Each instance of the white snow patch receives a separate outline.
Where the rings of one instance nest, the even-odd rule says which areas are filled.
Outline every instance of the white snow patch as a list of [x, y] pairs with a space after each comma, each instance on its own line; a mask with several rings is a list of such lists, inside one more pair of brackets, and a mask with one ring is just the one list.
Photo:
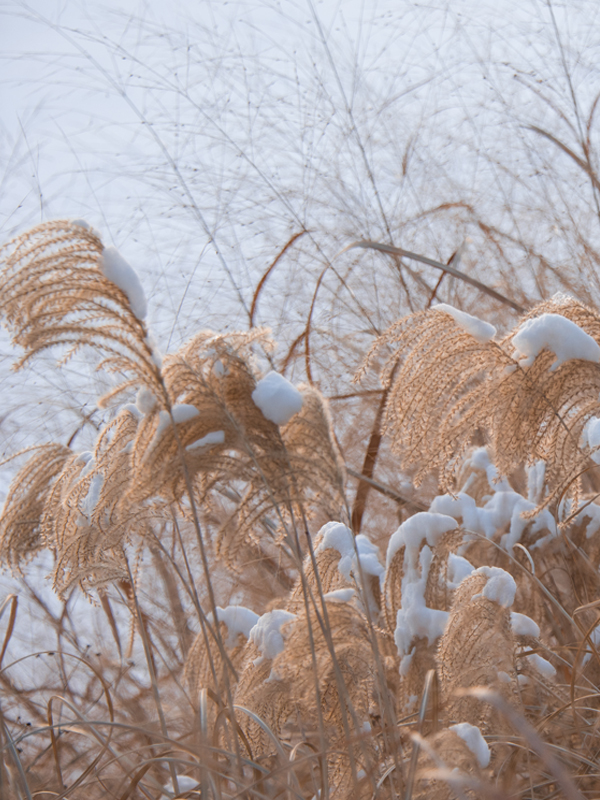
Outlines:
[[100, 233], [91, 225], [86, 220], [82, 219], [75, 219], [70, 221], [72, 226], [78, 226], [88, 231], [99, 239], [101, 238]]
[[429, 645], [444, 632], [448, 618], [448, 612], [427, 607], [424, 598], [434, 548], [443, 534], [456, 529], [457, 523], [452, 517], [436, 513], [422, 512], [407, 519], [391, 537], [388, 546], [386, 561], [388, 567], [399, 550], [404, 546], [403, 573], [401, 588], [401, 607], [397, 613], [394, 637], [401, 663], [400, 668], [401, 674], [405, 674], [412, 657], [412, 643], [414, 638], [427, 638]]
[[71, 220], [71, 225], [75, 225], [81, 227], [87, 230], [91, 230], [91, 226], [90, 225], [86, 220], [82, 219], [75, 219]]
[[600, 530], [600, 506], [593, 502], [587, 504], [577, 516], [575, 522], [581, 524], [586, 518], [590, 520], [586, 528], [586, 538], [589, 539]]
[[450, 315], [460, 327], [475, 338], [479, 343], [485, 343], [491, 340], [496, 334], [496, 328], [489, 323], [447, 304], [441, 303], [433, 307], [432, 310], [446, 313]]
[[200, 439], [186, 446], [186, 450], [191, 451], [213, 445], [225, 443], [225, 432], [222, 430], [216, 431], [210, 432]]
[[303, 398], [301, 393], [289, 380], [279, 373], [270, 372], [258, 382], [252, 394], [252, 400], [261, 411], [264, 417], [278, 425], [285, 425], [297, 413], [303, 408]]
[[160, 369], [162, 366], [163, 359], [157, 342], [152, 333], [148, 332], [144, 339], [144, 341], [148, 347], [151, 352], [151, 357], [156, 366]]
[[101, 473], [97, 473], [91, 478], [88, 492], [81, 505], [81, 510], [86, 516], [91, 523], [91, 518], [96, 507], [99, 501], [102, 488], [104, 481], [104, 477]]
[[261, 653], [260, 657], [255, 659], [254, 663], [257, 667], [264, 659], [273, 659], [284, 650], [284, 638], [280, 630], [282, 626], [286, 623], [296, 619], [296, 615], [283, 609], [278, 609], [263, 614], [249, 632], [249, 639], [257, 646]]
[[[236, 642], [237, 636], [241, 634], [248, 640], [250, 632], [260, 619], [259, 615], [247, 608], [239, 605], [232, 605], [225, 608], [217, 607], [216, 609], [218, 622], [223, 622], [227, 626], [228, 636], [225, 643], [227, 647], [232, 648]], [[207, 615], [207, 619], [209, 623], [213, 624], [213, 617], [212, 612]]]
[[525, 321], [511, 341], [515, 347], [515, 355], [522, 367], [528, 367], [532, 365], [535, 358], [545, 349], [552, 351], [557, 357], [551, 368], [554, 372], [564, 362], [573, 359], [587, 360], [596, 363], [600, 362], [600, 345], [588, 334], [574, 322], [559, 314], [547, 313], [538, 317]]
[[404, 559], [406, 565], [407, 554], [411, 553], [410, 558], [415, 562], [421, 542], [425, 539], [430, 546], [435, 546], [443, 534], [458, 527], [455, 519], [445, 514], [426, 512], [420, 512], [412, 516], [401, 525], [390, 538], [388, 545], [386, 560], [387, 569], [396, 553], [405, 545], [406, 551]]
[[200, 414], [199, 410], [194, 406], [189, 404], [177, 404], [172, 407], [172, 413], [173, 419], [176, 424], [187, 422], [196, 417]]
[[338, 569], [341, 575], [348, 581], [350, 581], [350, 574], [355, 554], [354, 538], [352, 532], [347, 526], [342, 523], [336, 522], [328, 522], [319, 530], [320, 542], [315, 552], [318, 553], [330, 548], [337, 550], [340, 555], [340, 559], [338, 565]]
[[[379, 548], [370, 541], [367, 536], [360, 534], [356, 536], [355, 541], [359, 561], [364, 574], [381, 578], [382, 579], [385, 573], [385, 569], [379, 560]], [[357, 573], [356, 564], [356, 557], [353, 566], [353, 571]]]
[[556, 675], [556, 670], [551, 663], [537, 654], [531, 654], [527, 656], [528, 662], [532, 665], [537, 672], [547, 679], [553, 679]]
[[511, 614], [511, 625], [514, 634], [518, 636], [527, 636], [539, 638], [540, 634], [540, 629], [537, 623], [533, 619], [526, 615], [512, 611]]
[[472, 564], [468, 560], [461, 556], [451, 552], [448, 557], [447, 580], [447, 587], [450, 589], [457, 589], [461, 582], [473, 572], [474, 568]]
[[485, 471], [488, 482], [495, 491], [512, 491], [511, 487], [506, 478], [501, 478], [495, 466], [491, 460], [486, 447], [484, 446], [474, 450], [469, 457], [469, 462], [473, 467], [481, 469]]
[[84, 477], [92, 471], [96, 464], [92, 451], [85, 451], [80, 453], [75, 460], [74, 464], [82, 464], [84, 465], [82, 469], [79, 474], [78, 478], [80, 479]]
[[429, 646], [443, 634], [449, 617], [449, 612], [435, 609], [431, 609], [426, 606], [424, 596], [433, 553], [429, 545], [424, 545], [416, 558], [417, 548], [405, 550], [404, 571], [401, 588], [401, 608], [397, 611], [396, 625], [394, 637], [400, 659], [411, 654], [412, 645], [414, 638], [427, 638]]
[[531, 534], [547, 529], [553, 538], [556, 534], [556, 523], [548, 509], [544, 509], [534, 520], [523, 519], [523, 513], [531, 511], [536, 508], [536, 503], [530, 501], [508, 487], [505, 491], [503, 480], [499, 485], [500, 491], [496, 491], [482, 507], [478, 507], [473, 498], [463, 492], [458, 493], [456, 498], [448, 495], [436, 496], [430, 506], [431, 511], [442, 513], [462, 521], [462, 525], [467, 531], [481, 534], [490, 539], [500, 530], [508, 526], [508, 532], [502, 536], [501, 545], [510, 553], [516, 543], [520, 541], [525, 528], [529, 525]]
[[145, 318], [147, 311], [147, 303], [143, 289], [137, 274], [115, 247], [109, 247], [103, 249], [99, 263], [99, 267], [106, 278], [118, 286], [127, 296], [132, 311], [137, 318], [141, 320]]
[[[200, 415], [199, 411], [195, 406], [187, 404], [176, 404], [171, 409], [173, 420], [177, 425], [191, 420]], [[148, 453], [157, 445], [160, 439], [171, 423], [171, 414], [166, 410], [160, 410], [158, 423], [152, 440], [148, 448]]]
[[472, 575], [481, 575], [487, 577], [487, 583], [483, 590], [482, 595], [491, 601], [495, 602], [504, 608], [508, 608], [513, 604], [516, 591], [516, 584], [513, 577], [503, 569], [496, 567], [483, 566], [474, 571]]
[[324, 599], [329, 602], [334, 602], [345, 603], [350, 602], [353, 598], [355, 594], [355, 590], [350, 587], [349, 588], [345, 588], [334, 590], [324, 594]]
[[162, 409], [159, 413], [159, 418], [156, 430], [153, 438], [148, 449], [151, 450], [154, 448], [171, 422], [171, 417], [168, 411]]
[[359, 581], [359, 573], [357, 561], [357, 555], [364, 574], [376, 576], [381, 579], [384, 573], [384, 569], [378, 558], [379, 548], [372, 543], [367, 537], [361, 534], [354, 538], [351, 530], [341, 522], [329, 522], [320, 529], [319, 533], [320, 541], [315, 553], [321, 552], [329, 548], [336, 549], [340, 555], [338, 570], [345, 580], [350, 581], [352, 573]]
[[498, 672], [498, 680], [502, 683], [507, 683], [505, 684], [511, 683], [511, 677], [507, 672], [500, 670]]
[[468, 748], [476, 757], [480, 767], [485, 769], [489, 764], [491, 755], [488, 745], [483, 737], [479, 728], [466, 722], [450, 725], [448, 729], [453, 731], [466, 743]]

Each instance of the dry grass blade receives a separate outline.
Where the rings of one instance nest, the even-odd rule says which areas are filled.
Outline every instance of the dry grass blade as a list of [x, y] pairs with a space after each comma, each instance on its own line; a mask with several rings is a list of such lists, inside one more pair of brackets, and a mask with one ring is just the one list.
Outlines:
[[6, 725], [2, 712], [0, 711], [2, 726], [3, 737], [7, 743], [7, 747], [19, 777], [19, 782], [22, 788], [23, 796], [29, 800], [33, 800], [33, 798], [28, 783], [26, 774], [20, 759], [19, 754], [9, 730]]
[[584, 796], [579, 791], [565, 768], [544, 743], [533, 726], [528, 723], [515, 709], [496, 693], [486, 688], [474, 687], [464, 692], [475, 698], [494, 706], [511, 724], [515, 729], [519, 731], [529, 746], [549, 768], [559, 784], [566, 799], [571, 800], [584, 800]]
[[[434, 705], [434, 714], [437, 714], [437, 675], [435, 670], [429, 670], [426, 676], [419, 710], [417, 726], [417, 733], [423, 734], [423, 726], [431, 695]], [[413, 738], [413, 746], [407, 780], [405, 800], [411, 800], [413, 793], [419, 755], [420, 745], [420, 740], [417, 738]], [[433, 733], [436, 732], [436, 724], [433, 728]]]
[[0, 618], [2, 617], [7, 606], [10, 604], [10, 611], [9, 618], [3, 642], [2, 648], [0, 652], [0, 669], [1, 669], [4, 657], [14, 630], [18, 607], [18, 596], [10, 593], [4, 600], [0, 608]]
[[349, 245], [342, 250], [340, 254], [354, 248], [371, 249], [414, 260], [419, 262], [436, 268], [448, 273], [487, 294], [496, 300], [510, 307], [515, 311], [519, 313], [524, 313], [524, 307], [506, 297], [492, 288], [469, 276], [452, 266], [452, 264], [443, 264], [429, 258], [395, 246], [366, 240], [360, 240]]
[[292, 236], [280, 251], [264, 273], [258, 283], [253, 295], [252, 302], [249, 314], [249, 325], [252, 329], [254, 325], [254, 319], [258, 302], [261, 292], [273, 270], [290, 247], [302, 236], [308, 231], [302, 230], [292, 235]]

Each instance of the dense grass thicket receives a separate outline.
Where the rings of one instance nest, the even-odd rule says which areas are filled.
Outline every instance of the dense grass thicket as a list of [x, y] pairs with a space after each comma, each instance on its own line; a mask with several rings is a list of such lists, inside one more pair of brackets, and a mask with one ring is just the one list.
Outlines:
[[7, 121], [0, 140], [6, 159], [1, 210], [0, 291], [4, 503], [0, 523], [0, 796], [10, 798], [423, 798], [598, 798], [598, 760], [600, 524], [600, 190], [596, 118], [600, 87], [595, 4], [557, 5], [545, 3], [394, 5], [369, 11], [308, 4], [203, 6], [198, 18], [92, 10], [90, 17], [44, 16], [30, 6], [6, 4], [2, 12], [48, 33], [48, 49], [34, 54], [43, 71], [36, 77], [30, 53], [17, 80], [39, 104], [13, 129]]

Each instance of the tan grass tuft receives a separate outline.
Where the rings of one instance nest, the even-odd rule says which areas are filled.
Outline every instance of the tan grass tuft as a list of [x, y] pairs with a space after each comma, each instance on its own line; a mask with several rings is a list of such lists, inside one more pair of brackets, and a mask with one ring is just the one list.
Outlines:
[[0, 560], [16, 570], [20, 570], [24, 562], [45, 546], [45, 542], [41, 527], [41, 519], [50, 486], [72, 455], [72, 450], [59, 444], [48, 444], [35, 449], [25, 466], [19, 470], [12, 482], [6, 498], [0, 519]]
[[516, 677], [514, 657], [515, 648], [509, 610], [483, 595], [488, 579], [485, 575], [473, 574], [462, 582], [456, 591], [447, 626], [439, 644], [437, 658], [441, 692], [447, 720], [451, 723], [467, 722], [480, 728], [484, 735], [501, 731], [502, 725], [499, 716], [489, 707], [463, 692], [473, 687], [482, 686], [492, 689], [510, 703], [515, 703], [515, 685]]
[[[476, 436], [485, 436], [491, 447], [494, 462], [501, 475], [508, 475], [514, 470], [540, 460], [546, 461], [545, 492], [535, 512], [559, 500], [568, 501], [564, 507], [569, 511], [579, 504], [583, 482], [582, 473], [592, 465], [588, 448], [581, 445], [582, 432], [590, 418], [600, 414], [600, 368], [596, 362], [572, 358], [551, 371], [556, 358], [550, 350], [542, 350], [529, 367], [516, 362], [513, 340], [520, 326], [501, 339], [481, 342], [461, 327], [450, 314], [432, 309], [409, 316], [394, 324], [374, 345], [363, 367], [363, 373], [386, 348], [392, 348], [381, 370], [382, 384], [390, 389], [382, 427], [391, 437], [392, 446], [402, 456], [404, 468], [416, 468], [416, 483], [432, 470], [439, 469], [441, 489], [452, 492], [466, 450]], [[600, 345], [600, 315], [573, 298], [560, 298], [537, 305], [519, 324], [546, 313], [560, 315], [574, 322]]]
[[[13, 344], [24, 349], [24, 355], [14, 364], [17, 370], [35, 355], [47, 349], [58, 347], [68, 348], [61, 362], [67, 360], [84, 347], [93, 347], [104, 355], [99, 368], [130, 375], [135, 384], [150, 387], [161, 400], [162, 394], [159, 369], [154, 360], [144, 323], [133, 313], [127, 295], [114, 283], [106, 278], [99, 267], [104, 245], [93, 231], [67, 220], [59, 220], [40, 224], [6, 244], [0, 252], [0, 312], [12, 336]], [[122, 389], [132, 384], [131, 380], [121, 383]]]

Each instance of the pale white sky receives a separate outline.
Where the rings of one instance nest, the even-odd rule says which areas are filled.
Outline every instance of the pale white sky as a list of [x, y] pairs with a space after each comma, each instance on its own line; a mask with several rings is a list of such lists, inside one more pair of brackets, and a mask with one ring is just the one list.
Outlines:
[[[599, 88], [598, 3], [554, 3], [561, 54], [546, 1], [468, 0], [429, 3], [386, 0], [377, 3], [320, 1], [172, 2], [82, 2], [78, 0], [0, 0], [0, 161], [3, 165], [0, 198], [0, 236], [5, 239], [40, 220], [65, 216], [88, 219], [138, 269], [149, 300], [151, 322], [165, 350], [176, 347], [200, 326], [228, 329], [248, 326], [247, 312], [257, 280], [292, 233], [305, 226], [311, 231], [284, 270], [274, 273], [260, 301], [257, 322], [271, 325], [282, 343], [297, 336], [323, 258], [331, 258], [353, 238], [401, 236], [406, 247], [445, 260], [467, 236], [474, 241], [465, 264], [490, 270], [490, 252], [479, 250], [478, 230], [457, 211], [430, 221], [429, 210], [441, 204], [474, 207], [515, 236], [526, 230], [536, 248], [547, 247], [557, 223], [539, 209], [557, 207], [565, 188], [575, 186], [571, 174], [536, 185], [548, 164], [560, 163], [561, 154], [526, 131], [526, 124], [546, 126], [570, 143], [576, 137], [570, 93], [562, 66], [565, 58], [584, 119]], [[326, 281], [317, 311], [318, 328], [345, 336], [356, 328], [360, 283], [351, 298]], [[382, 280], [372, 324], [384, 328], [402, 309], [402, 294], [389, 284], [388, 265], [377, 259], [366, 281]], [[27, 409], [31, 387], [6, 372], [12, 351], [3, 339], [0, 383]], [[590, 205], [584, 193], [577, 218], [584, 224]], [[47, 372], [40, 367], [36, 392], [46, 392]], [[83, 392], [91, 404], [97, 391], [86, 377]], [[558, 237], [549, 254], [560, 254], [564, 237]], [[65, 407], [74, 400], [62, 386]]]

